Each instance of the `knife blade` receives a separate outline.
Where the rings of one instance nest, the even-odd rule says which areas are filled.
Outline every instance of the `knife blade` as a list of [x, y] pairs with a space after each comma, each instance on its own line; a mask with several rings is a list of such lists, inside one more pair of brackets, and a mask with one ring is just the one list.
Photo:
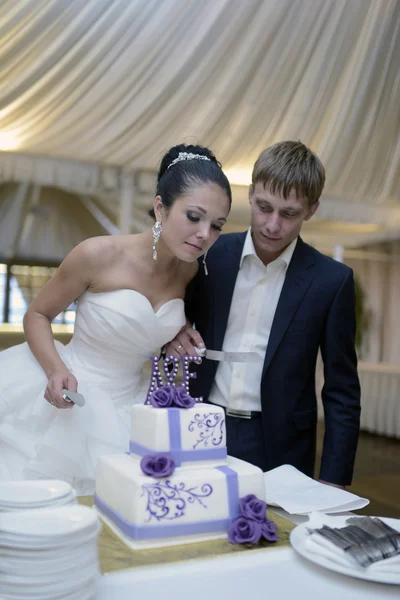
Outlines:
[[73, 392], [69, 390], [63, 389], [62, 391], [63, 395], [63, 399], [67, 402], [74, 402], [72, 403], [79, 405], [77, 406], [83, 407], [85, 403], [85, 400], [83, 395], [77, 392]]
[[202, 349], [195, 347], [196, 352], [200, 357], [220, 362], [232, 362], [247, 363], [263, 361], [262, 356], [256, 352], [237, 352], [219, 351], [202, 348]]

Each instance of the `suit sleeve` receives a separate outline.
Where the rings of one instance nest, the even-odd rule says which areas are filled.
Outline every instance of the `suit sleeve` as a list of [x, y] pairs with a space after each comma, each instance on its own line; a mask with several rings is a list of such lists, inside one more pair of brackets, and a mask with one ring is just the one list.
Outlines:
[[320, 474], [320, 479], [332, 483], [343, 485], [351, 484], [359, 433], [360, 417], [360, 387], [357, 369], [357, 357], [355, 349], [355, 334], [356, 328], [355, 305], [355, 290], [353, 274], [350, 270], [343, 281], [332, 303], [326, 322], [321, 343], [321, 350], [324, 363], [324, 377], [325, 381], [322, 393], [322, 398], [325, 416], [325, 433]]

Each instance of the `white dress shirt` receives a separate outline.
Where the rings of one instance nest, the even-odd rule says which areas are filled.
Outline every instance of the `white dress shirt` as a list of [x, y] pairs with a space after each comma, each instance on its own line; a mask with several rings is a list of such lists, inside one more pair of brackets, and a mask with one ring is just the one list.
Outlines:
[[276, 260], [265, 266], [255, 252], [250, 228], [245, 240], [231, 304], [230, 312], [222, 349], [223, 351], [258, 352], [262, 358], [259, 362], [241, 363], [219, 362], [214, 383], [208, 401], [228, 408], [238, 410], [261, 411], [260, 386], [264, 359], [274, 317], [286, 274], [287, 268], [290, 263], [297, 241], [297, 237]]

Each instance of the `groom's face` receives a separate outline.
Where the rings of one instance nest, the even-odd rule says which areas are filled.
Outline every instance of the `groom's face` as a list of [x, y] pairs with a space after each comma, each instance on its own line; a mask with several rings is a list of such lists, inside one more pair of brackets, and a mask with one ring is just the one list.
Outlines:
[[253, 241], [258, 257], [266, 264], [276, 259], [284, 250], [300, 233], [303, 222], [311, 217], [318, 208], [318, 202], [310, 206], [307, 199], [298, 197], [296, 192], [293, 188], [286, 199], [275, 190], [274, 194], [271, 189], [260, 182], [250, 186], [249, 195], [249, 200], [251, 208], [251, 227]]

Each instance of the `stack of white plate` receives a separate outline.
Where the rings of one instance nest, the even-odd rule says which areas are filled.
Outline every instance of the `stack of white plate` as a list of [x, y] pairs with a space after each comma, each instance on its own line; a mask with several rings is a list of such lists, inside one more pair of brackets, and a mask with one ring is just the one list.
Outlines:
[[63, 481], [55, 480], [28, 480], [26, 481], [8, 481], [0, 482], [0, 512], [27, 510], [60, 506], [76, 503], [76, 492], [69, 484]]
[[96, 581], [99, 575], [97, 548], [97, 538], [100, 528], [100, 524], [94, 512], [89, 507], [74, 505], [47, 509], [4, 513], [0, 514], [0, 596], [11, 600], [94, 600]]

